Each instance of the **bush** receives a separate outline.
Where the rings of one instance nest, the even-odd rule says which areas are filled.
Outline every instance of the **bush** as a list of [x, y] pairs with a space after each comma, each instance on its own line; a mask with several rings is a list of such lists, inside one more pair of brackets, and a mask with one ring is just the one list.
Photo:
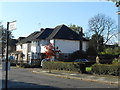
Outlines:
[[119, 57], [114, 59], [112, 62], [112, 64], [120, 64], [120, 55]]
[[20, 67], [27, 68], [37, 68], [41, 66], [36, 65], [31, 65], [26, 63], [22, 63], [21, 65], [20, 63]]
[[118, 76], [119, 74], [120, 69], [120, 65], [118, 64], [108, 64], [110, 65], [106, 64], [96, 64], [92, 65], [92, 71], [93, 73], [101, 75], [101, 74], [106, 75], [113, 75]]
[[73, 60], [80, 59], [87, 58], [87, 54], [83, 51], [81, 50], [79, 50], [74, 52], [70, 55], [69, 60], [71, 61], [75, 61]]
[[49, 69], [50, 68], [56, 70], [63, 70], [70, 71], [81, 72], [81, 73], [85, 72], [85, 65], [83, 63], [69, 62], [44, 62], [43, 65], [43, 69]]

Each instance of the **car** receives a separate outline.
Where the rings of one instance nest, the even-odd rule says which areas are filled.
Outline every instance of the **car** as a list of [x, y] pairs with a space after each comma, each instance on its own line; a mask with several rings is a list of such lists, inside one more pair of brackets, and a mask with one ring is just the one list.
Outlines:
[[90, 62], [86, 59], [77, 59], [72, 62]]

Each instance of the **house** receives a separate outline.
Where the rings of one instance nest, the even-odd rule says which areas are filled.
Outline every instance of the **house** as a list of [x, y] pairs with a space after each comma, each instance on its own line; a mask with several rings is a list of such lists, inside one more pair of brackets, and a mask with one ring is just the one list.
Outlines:
[[[60, 25], [56, 27], [55, 27], [53, 31], [47, 39], [48, 40], [50, 40], [50, 44], [51, 42], [54, 46], [55, 47], [59, 47], [59, 50], [60, 48], [62, 55], [61, 53], [61, 58], [66, 59], [68, 59], [70, 54], [78, 50], [79, 50], [80, 44], [79, 45], [80, 41], [79, 38], [79, 34], [78, 34], [69, 28], [65, 25]], [[83, 39], [82, 46], [83, 46], [82, 50], [85, 51], [87, 50], [88, 46], [88, 40], [84, 38]]]
[[18, 40], [16, 39], [10, 39], [9, 42], [8, 46], [9, 44], [8, 49], [8, 53], [10, 53], [16, 51], [16, 43], [18, 43]]
[[[53, 47], [57, 47], [61, 50], [62, 58], [68, 58], [68, 55], [78, 50], [79, 50], [79, 35], [75, 32], [73, 31], [65, 25], [60, 25], [53, 28], [48, 28], [42, 29], [39, 31], [33, 33], [29, 35], [29, 36], [17, 43], [17, 51], [21, 51], [23, 54], [23, 61], [30, 62], [28, 63], [33, 63], [33, 61], [39, 60], [39, 61], [43, 59], [44, 58], [44, 54], [46, 50], [45, 47], [45, 45], [49, 45], [51, 43], [55, 46]], [[83, 46], [82, 50], [86, 51], [88, 47], [88, 40], [84, 38], [83, 39]]]

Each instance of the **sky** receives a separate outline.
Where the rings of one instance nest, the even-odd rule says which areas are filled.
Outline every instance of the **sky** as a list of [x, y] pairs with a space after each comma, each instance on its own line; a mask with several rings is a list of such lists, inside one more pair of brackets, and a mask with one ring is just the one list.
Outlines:
[[107, 16], [111, 17], [114, 21], [115, 19], [116, 25], [118, 22], [118, 15], [115, 13], [119, 10], [118, 9], [113, 2], [0, 2], [0, 20], [3, 24], [5, 28], [8, 21], [9, 22], [16, 20], [17, 25], [17, 29], [12, 31], [13, 35], [15, 38], [27, 36], [33, 32], [36, 31], [40, 30], [40, 28], [53, 28], [57, 26], [58, 25], [64, 24], [67, 25], [74, 24], [78, 26], [82, 26], [84, 30], [84, 32], [87, 32], [88, 30], [88, 23], [89, 19], [93, 17], [99, 13], [104, 14]]

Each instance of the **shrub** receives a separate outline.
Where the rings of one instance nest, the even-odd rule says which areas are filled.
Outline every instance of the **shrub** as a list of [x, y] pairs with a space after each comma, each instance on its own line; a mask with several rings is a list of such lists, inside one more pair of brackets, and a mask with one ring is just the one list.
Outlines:
[[117, 58], [113, 59], [112, 64], [120, 64], [120, 55], [119, 58]]
[[87, 58], [87, 54], [82, 50], [79, 50], [74, 52], [70, 55], [69, 60], [72, 61], [73, 61], [77, 59]]
[[36, 65], [31, 65], [26, 63], [22, 63], [21, 65], [20, 63], [20, 67], [27, 68], [37, 68], [41, 66]]
[[[85, 67], [84, 63], [70, 62], [44, 62], [43, 65], [43, 69], [49, 69], [51, 67], [51, 69], [58, 70], [63, 70], [70, 71], [81, 72], [81, 73], [85, 72]], [[50, 65], [51, 65], [52, 66], [50, 66]]]
[[95, 64], [93, 65], [92, 66], [92, 71], [93, 73], [101, 75], [101, 74], [106, 75], [113, 75], [118, 76], [119, 74], [120, 69], [120, 65], [118, 64]]

